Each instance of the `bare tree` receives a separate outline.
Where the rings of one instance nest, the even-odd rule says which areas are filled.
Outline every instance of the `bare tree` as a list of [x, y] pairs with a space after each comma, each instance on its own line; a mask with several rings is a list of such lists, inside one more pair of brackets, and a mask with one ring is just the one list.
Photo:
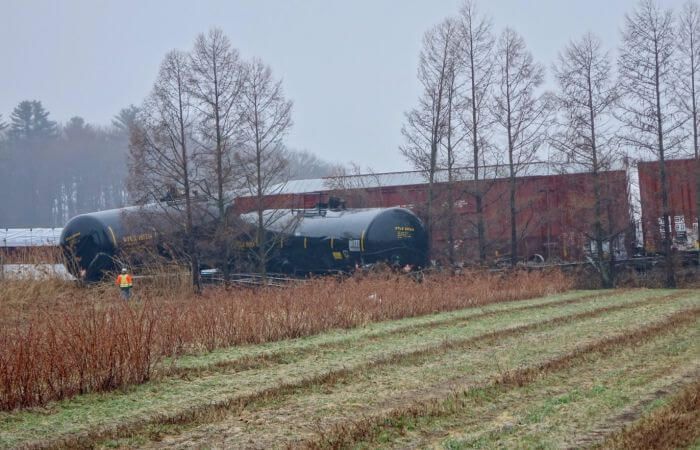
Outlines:
[[518, 240], [517, 220], [518, 212], [516, 204], [517, 182], [516, 177], [528, 168], [529, 163], [534, 161], [541, 146], [545, 141], [550, 109], [546, 94], [538, 94], [538, 89], [544, 81], [544, 69], [542, 65], [534, 62], [531, 54], [527, 49], [523, 38], [510, 28], [506, 28], [500, 37], [497, 45], [496, 62], [498, 90], [495, 99], [493, 112], [496, 122], [502, 131], [507, 155], [510, 193], [511, 265], [516, 266], [518, 259]]
[[206, 33], [198, 36], [190, 56], [191, 78], [188, 85], [198, 112], [198, 151], [206, 175], [202, 177], [198, 186], [216, 205], [218, 216], [218, 226], [214, 239], [216, 247], [223, 248], [222, 264], [225, 279], [228, 279], [229, 272], [231, 224], [228, 223], [229, 216], [226, 212], [231, 200], [229, 194], [235, 187], [239, 177], [234, 159], [235, 150], [240, 143], [242, 91], [246, 76], [244, 63], [240, 60], [237, 50], [233, 49], [229, 40], [220, 29], [215, 28]]
[[479, 260], [483, 264], [486, 258], [486, 227], [484, 217], [484, 192], [479, 182], [485, 175], [482, 166], [486, 164], [484, 152], [489, 147], [487, 142], [490, 129], [489, 104], [492, 95], [491, 90], [493, 78], [494, 52], [495, 43], [493, 35], [491, 22], [488, 18], [480, 16], [473, 0], [467, 0], [461, 8], [459, 17], [460, 31], [460, 57], [463, 61], [468, 93], [466, 109], [463, 115], [464, 125], [468, 132], [470, 141], [473, 170], [475, 207], [477, 216], [476, 223], [479, 251]]
[[444, 136], [441, 142], [441, 148], [444, 154], [440, 159], [439, 165], [444, 168], [446, 175], [443, 186], [446, 193], [446, 201], [442, 203], [445, 207], [440, 214], [446, 223], [447, 259], [452, 266], [456, 263], [455, 251], [456, 237], [456, 225], [455, 202], [460, 193], [456, 191], [461, 179], [457, 169], [462, 161], [459, 150], [467, 137], [464, 128], [460, 126], [459, 119], [463, 115], [467, 101], [464, 97], [464, 82], [459, 73], [458, 61], [456, 57], [451, 57], [446, 72], [445, 102], [446, 106], [445, 113], [445, 123]]
[[668, 185], [665, 160], [675, 151], [679, 149], [683, 141], [683, 128], [685, 115], [681, 114], [676, 99], [676, 91], [678, 82], [677, 69], [674, 59], [677, 46], [672, 11], [662, 9], [652, 0], [641, 0], [635, 11], [625, 16], [625, 25], [622, 36], [623, 41], [618, 61], [622, 99], [619, 118], [624, 127], [623, 142], [639, 150], [653, 155], [659, 160], [659, 176], [661, 188], [663, 235], [663, 251], [666, 259], [666, 287], [675, 287], [676, 283], [673, 262]]
[[[615, 104], [618, 98], [618, 90], [612, 71], [610, 55], [602, 49], [602, 44], [597, 37], [589, 33], [578, 40], [571, 41], [559, 55], [553, 69], [559, 88], [555, 98], [559, 115], [558, 127], [550, 142], [563, 156], [567, 164], [578, 166], [592, 173], [594, 187], [594, 220], [592, 236], [596, 249], [594, 260], [600, 274], [602, 285], [607, 288], [612, 287], [614, 282], [613, 249], [613, 237], [622, 230], [612, 230], [604, 231], [603, 222], [604, 200], [602, 190], [601, 172], [610, 169], [614, 160], [619, 158], [619, 151], [613, 126]], [[604, 256], [604, 245], [606, 241], [610, 242], [608, 256]]]
[[698, 234], [695, 238], [697, 246], [700, 242], [700, 162], [699, 143], [698, 90], [696, 86], [700, 72], [700, 7], [696, 1], [688, 0], [684, 5], [679, 17], [678, 40], [678, 48], [680, 55], [679, 67], [681, 76], [680, 85], [681, 93], [678, 97], [688, 117], [692, 135], [693, 152], [696, 162], [696, 205], [697, 216], [695, 219], [698, 223]]
[[190, 61], [192, 76], [188, 84], [200, 115], [199, 122], [200, 144], [203, 148], [201, 154], [209, 160], [211, 176], [214, 180], [214, 187], [208, 184], [204, 187], [216, 203], [221, 220], [225, 217], [227, 200], [226, 191], [231, 188], [235, 178], [235, 169], [233, 159], [233, 153], [239, 138], [241, 124], [240, 111], [241, 94], [245, 77], [245, 69], [236, 50], [232, 48], [229, 40], [219, 28], [213, 28], [206, 34], [201, 34], [197, 37]]
[[259, 273], [265, 278], [266, 272], [267, 258], [270, 246], [266, 238], [266, 230], [272, 222], [280, 218], [272, 214], [265, 215], [265, 196], [271, 194], [271, 188], [288, 179], [286, 172], [287, 164], [283, 140], [292, 125], [292, 102], [285, 99], [282, 87], [282, 81], [273, 79], [271, 68], [256, 58], [248, 66], [247, 71], [248, 75], [244, 86], [242, 108], [244, 144], [238, 154], [237, 160], [241, 166], [245, 181], [245, 188], [256, 200], [257, 220], [256, 224], [257, 260]]
[[316, 155], [306, 150], [295, 150], [287, 148], [287, 157], [289, 168], [290, 180], [299, 179], [319, 178], [331, 175], [336, 168], [336, 166], [320, 158]]
[[195, 164], [191, 147], [195, 116], [192, 106], [192, 99], [187, 88], [189, 77], [188, 57], [184, 52], [172, 51], [165, 56], [152, 92], [142, 107], [138, 123], [132, 126], [130, 145], [131, 165], [130, 189], [144, 199], [161, 201], [164, 194], [168, 195], [167, 201], [158, 204], [161, 210], [158, 217], [165, 217], [175, 232], [173, 236], [182, 235], [184, 253], [189, 259], [193, 286], [198, 293], [200, 289], [199, 262], [197, 254], [194, 229], [195, 200], [193, 194], [193, 184], [197, 170]]
[[[324, 179], [324, 187], [331, 191], [333, 195], [342, 200], [343, 204], [347, 203], [356, 208], [383, 207], [386, 206], [384, 193], [382, 187], [385, 181], [381, 173], [368, 166], [363, 168], [360, 164], [352, 161], [346, 166], [339, 165], [333, 168], [332, 172]], [[407, 196], [406, 204], [411, 200]]]
[[[418, 169], [426, 173], [428, 180], [427, 205], [425, 218], [428, 234], [432, 240], [434, 229], [433, 205], [435, 192], [436, 173], [438, 169], [438, 154], [441, 142], [444, 136], [446, 125], [447, 95], [450, 67], [455, 63], [456, 51], [457, 23], [453, 20], [447, 19], [427, 32], [424, 36], [418, 71], [418, 77], [423, 89], [417, 107], [406, 113], [406, 124], [401, 128], [405, 142], [400, 148], [401, 153]], [[432, 247], [427, 253], [432, 257]]]

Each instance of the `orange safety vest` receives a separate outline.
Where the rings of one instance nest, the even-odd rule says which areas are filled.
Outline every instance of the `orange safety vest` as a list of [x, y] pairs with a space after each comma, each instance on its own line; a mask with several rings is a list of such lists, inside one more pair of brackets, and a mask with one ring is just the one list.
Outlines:
[[130, 274], [121, 274], [117, 276], [116, 284], [121, 288], [131, 288], [132, 286], [132, 278]]

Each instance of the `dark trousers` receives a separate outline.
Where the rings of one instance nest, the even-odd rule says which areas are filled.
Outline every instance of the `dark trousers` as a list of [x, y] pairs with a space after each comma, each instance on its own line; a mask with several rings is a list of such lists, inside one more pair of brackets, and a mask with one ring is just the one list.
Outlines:
[[124, 288], [120, 288], [121, 296], [124, 300], [128, 301], [130, 297], [130, 293], [131, 289], [130, 287], [126, 287]]

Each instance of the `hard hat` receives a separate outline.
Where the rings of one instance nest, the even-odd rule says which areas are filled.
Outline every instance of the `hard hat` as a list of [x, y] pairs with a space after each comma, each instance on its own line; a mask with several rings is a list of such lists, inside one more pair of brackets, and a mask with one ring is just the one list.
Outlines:
[[122, 268], [121, 272], [123, 273], [127, 273], [127, 268]]

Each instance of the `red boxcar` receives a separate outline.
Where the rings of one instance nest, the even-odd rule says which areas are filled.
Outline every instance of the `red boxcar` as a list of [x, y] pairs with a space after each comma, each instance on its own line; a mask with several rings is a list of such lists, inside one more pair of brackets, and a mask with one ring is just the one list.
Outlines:
[[[524, 259], [539, 254], [548, 260], [581, 261], [590, 250], [590, 240], [593, 233], [594, 211], [593, 174], [587, 173], [517, 177], [517, 229], [519, 237], [519, 256]], [[459, 261], [473, 261], [478, 259], [478, 242], [476, 226], [475, 192], [482, 192], [488, 259], [493, 260], [510, 255], [509, 181], [506, 177], [476, 182], [436, 183], [434, 190], [433, 258], [446, 260], [448, 253], [450, 220], [452, 216], [453, 256]], [[428, 187], [423, 175], [417, 172], [392, 173], [293, 181], [280, 188], [278, 193], [264, 197], [264, 208], [313, 208], [320, 203], [326, 203], [331, 196], [343, 198], [348, 208], [404, 206], [412, 209], [424, 218]], [[631, 224], [626, 172], [622, 171], [609, 171], [600, 174], [603, 202], [603, 226], [607, 234], [615, 237], [615, 248], [624, 253], [626, 247], [623, 243]], [[236, 209], [241, 212], [251, 211], [258, 205], [254, 197], [239, 197], [236, 201]], [[453, 215], [448, 214], [449, 204], [453, 204]]]
[[[674, 247], [680, 250], [688, 250], [697, 248], [698, 227], [697, 216], [697, 186], [698, 162], [694, 159], [678, 159], [665, 161], [668, 191], [670, 228]], [[639, 162], [639, 184], [642, 209], [642, 228], [644, 239], [644, 245], [647, 251], [653, 252], [662, 250], [663, 226], [663, 213], [659, 161]]]

